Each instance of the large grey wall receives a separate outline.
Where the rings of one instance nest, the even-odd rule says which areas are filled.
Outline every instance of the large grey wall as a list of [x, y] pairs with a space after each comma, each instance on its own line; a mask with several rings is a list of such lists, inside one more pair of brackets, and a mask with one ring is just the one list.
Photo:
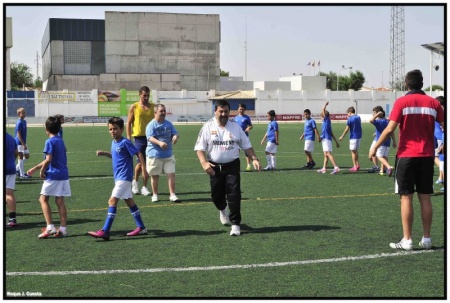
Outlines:
[[220, 70], [220, 26], [219, 15], [182, 14], [164, 13], [130, 12], [105, 12], [105, 42], [106, 74], [161, 74], [161, 82], [171, 74], [179, 75], [179, 87], [172, 85], [174, 89], [199, 90], [206, 90], [218, 82]]

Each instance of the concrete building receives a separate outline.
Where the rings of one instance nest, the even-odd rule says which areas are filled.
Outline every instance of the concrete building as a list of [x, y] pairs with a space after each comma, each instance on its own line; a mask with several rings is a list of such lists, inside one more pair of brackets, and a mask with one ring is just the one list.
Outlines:
[[12, 18], [8, 16], [5, 20], [5, 65], [6, 73], [5, 78], [6, 86], [6, 90], [10, 90], [11, 88], [11, 83], [10, 62], [10, 50], [13, 46], [12, 31]]
[[98, 88], [105, 90], [136, 89], [144, 85], [159, 91], [196, 90], [208, 90], [215, 87], [220, 77], [220, 22], [219, 15], [184, 14], [141, 12], [105, 12], [105, 20], [69, 19], [49, 19], [42, 41], [44, 90], [88, 90]]

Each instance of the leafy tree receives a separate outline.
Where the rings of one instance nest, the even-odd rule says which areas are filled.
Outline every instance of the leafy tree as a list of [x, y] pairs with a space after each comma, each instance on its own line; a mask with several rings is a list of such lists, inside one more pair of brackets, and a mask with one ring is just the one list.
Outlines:
[[40, 88], [42, 89], [43, 82], [41, 78], [39, 76], [34, 82], [34, 88]]
[[360, 90], [363, 85], [365, 81], [365, 78], [363, 74], [359, 71], [354, 71], [356, 72], [350, 72], [349, 79], [349, 88], [346, 89], [352, 89], [356, 91]]
[[11, 89], [14, 90], [18, 90], [22, 89], [23, 85], [28, 87], [33, 86], [33, 77], [30, 71], [30, 67], [22, 63], [14, 62], [12, 62], [10, 66], [11, 85]]
[[[441, 90], [439, 91], [444, 91], [444, 88], [440, 85], [432, 85], [432, 91]], [[430, 87], [426, 87], [428, 88], [423, 89], [423, 91], [430, 91]]]
[[[360, 90], [363, 85], [365, 78], [361, 71], [350, 72], [349, 76], [339, 76], [339, 91], [345, 91], [349, 89], [352, 89], [356, 91]], [[326, 88], [336, 92], [337, 88], [337, 82], [338, 74], [330, 71], [329, 74], [320, 71], [319, 76], [326, 76]]]
[[228, 72], [221, 70], [220, 71], [220, 76], [223, 77], [229, 77], [229, 72]]

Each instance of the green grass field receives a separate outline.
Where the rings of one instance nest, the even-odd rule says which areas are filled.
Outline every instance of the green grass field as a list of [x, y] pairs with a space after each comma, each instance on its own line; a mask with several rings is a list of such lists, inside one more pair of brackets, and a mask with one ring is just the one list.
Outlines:
[[[193, 149], [201, 125], [176, 125], [181, 138], [174, 148], [177, 165], [177, 195], [183, 202], [179, 204], [169, 202], [166, 177], [160, 179], [160, 202], [152, 203], [149, 197], [138, 195], [134, 197], [149, 231], [148, 235], [129, 238], [124, 234], [135, 228], [134, 221], [124, 202], [120, 201], [117, 215], [112, 228], [110, 241], [96, 240], [85, 233], [102, 228], [106, 216], [107, 202], [114, 184], [110, 159], [96, 156], [95, 150], [110, 150], [111, 140], [106, 127], [63, 127], [68, 156], [72, 196], [67, 199], [69, 237], [42, 239], [36, 238], [45, 224], [38, 200], [42, 181], [35, 177], [29, 180], [16, 180], [18, 227], [4, 229], [5, 269], [4, 296], [41, 295], [48, 298], [255, 298], [446, 298], [445, 206], [443, 193], [433, 196], [434, 220], [432, 230], [433, 250], [425, 251], [418, 246], [422, 233], [419, 202], [415, 196], [415, 219], [413, 232], [414, 250], [410, 252], [398, 252], [391, 249], [388, 243], [399, 240], [402, 236], [398, 195], [393, 194], [394, 178], [364, 172], [373, 165], [367, 156], [372, 139], [373, 126], [365, 123], [360, 158], [362, 171], [350, 174], [351, 160], [347, 136], [333, 152], [342, 172], [336, 175], [315, 173], [323, 164], [323, 155], [320, 143], [316, 142], [314, 159], [318, 166], [313, 170], [302, 169], [306, 159], [300, 139], [304, 124], [280, 124], [280, 143], [277, 155], [277, 172], [242, 172], [242, 236], [229, 237], [230, 228], [220, 224], [218, 212], [210, 200], [209, 179], [203, 172]], [[27, 142], [32, 154], [26, 165], [26, 169], [40, 162], [46, 134], [43, 127], [30, 128]], [[250, 137], [257, 154], [265, 167], [264, 145], [259, 145], [268, 125], [262, 124], [254, 127]], [[342, 134], [345, 123], [333, 123], [336, 138]], [[55, 224], [59, 223], [56, 206], [52, 198], [51, 203]], [[394, 162], [395, 150], [391, 149], [390, 163]]]

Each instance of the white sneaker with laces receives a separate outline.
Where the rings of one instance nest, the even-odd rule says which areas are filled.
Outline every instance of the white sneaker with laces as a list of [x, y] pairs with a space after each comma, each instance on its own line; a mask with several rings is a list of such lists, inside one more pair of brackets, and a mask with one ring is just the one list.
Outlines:
[[172, 202], [180, 202], [178, 198], [175, 194], [174, 194], [170, 196], [169, 200]]
[[390, 243], [390, 247], [394, 249], [397, 249], [409, 251], [413, 249], [413, 244], [412, 240], [406, 240], [402, 239], [400, 242], [396, 243]]
[[219, 212], [220, 220], [223, 225], [229, 225], [230, 223], [228, 213], [226, 207], [224, 210], [220, 210]]
[[141, 189], [141, 194], [145, 196], [149, 196], [151, 194], [147, 187], [143, 186]]
[[241, 232], [240, 231], [240, 226], [238, 225], [232, 225], [230, 235], [233, 236], [240, 236]]
[[428, 239], [430, 240], [424, 240], [424, 239], [423, 237], [419, 243], [419, 247], [420, 246], [427, 250], [430, 249], [431, 249], [432, 245], [431, 238]]
[[158, 196], [154, 194], [151, 199], [152, 202], [158, 202]]
[[137, 183], [134, 179], [132, 182], [132, 192], [133, 194], [137, 194], [139, 193], [138, 182]]

